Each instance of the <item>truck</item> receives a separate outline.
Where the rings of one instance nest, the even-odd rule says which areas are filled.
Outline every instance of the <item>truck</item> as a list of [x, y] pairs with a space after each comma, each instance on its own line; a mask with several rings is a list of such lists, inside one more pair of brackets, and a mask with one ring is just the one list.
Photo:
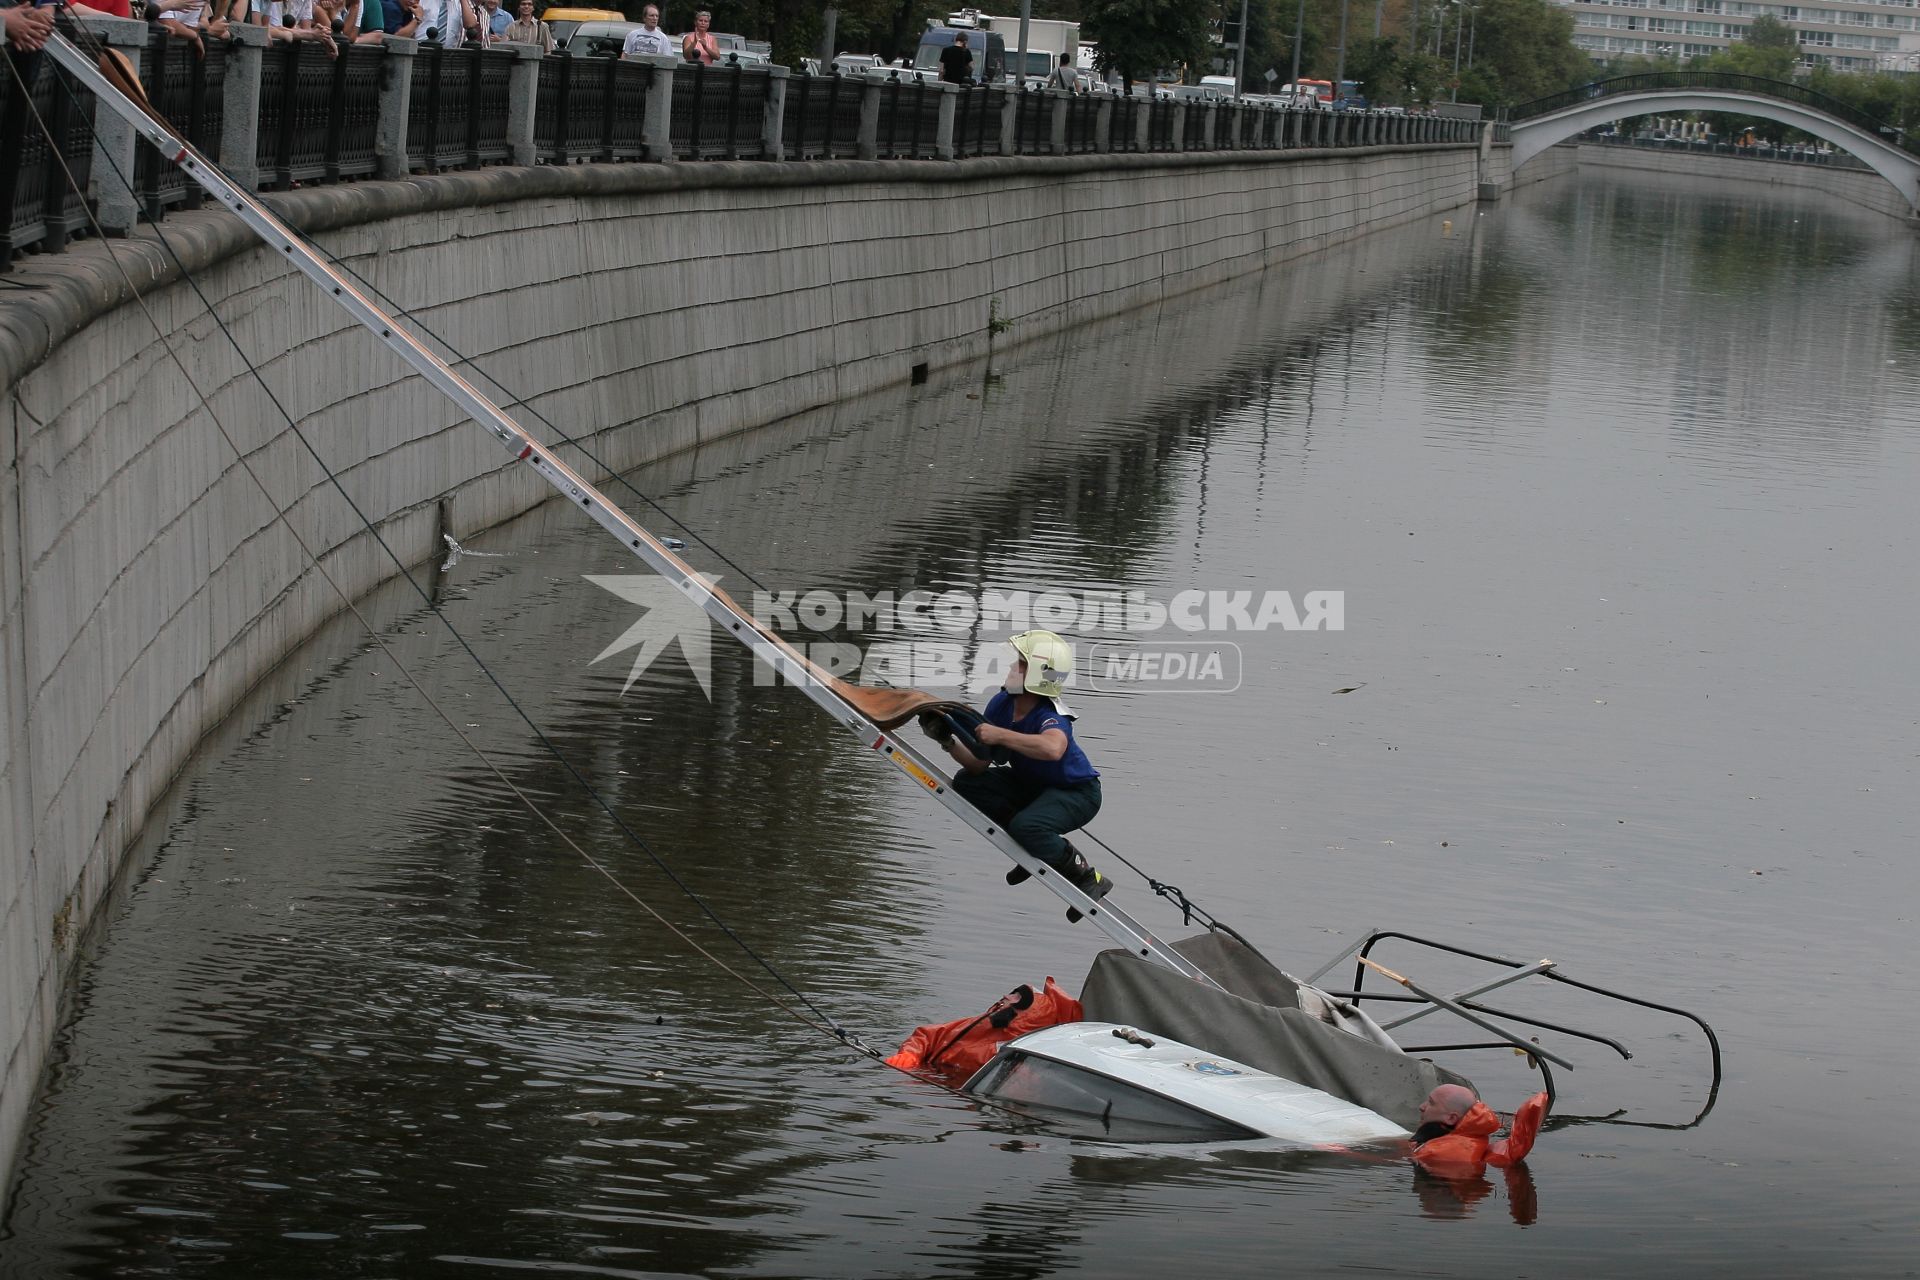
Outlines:
[[[987, 14], [975, 9], [964, 9], [948, 15], [945, 25], [949, 27], [969, 26], [979, 30], [998, 34], [1006, 45], [1009, 73], [1037, 87], [1045, 82], [1058, 64], [1062, 54], [1075, 54], [1079, 44], [1080, 23], [1066, 20], [1030, 18], [1028, 22], [1027, 61], [1024, 67], [1019, 64], [1020, 17]], [[1077, 65], [1076, 60], [1070, 57], [1068, 65]]]
[[1302, 78], [1299, 82], [1283, 85], [1277, 92], [1282, 96], [1289, 97], [1295, 106], [1308, 106], [1331, 107], [1333, 96], [1332, 81]]

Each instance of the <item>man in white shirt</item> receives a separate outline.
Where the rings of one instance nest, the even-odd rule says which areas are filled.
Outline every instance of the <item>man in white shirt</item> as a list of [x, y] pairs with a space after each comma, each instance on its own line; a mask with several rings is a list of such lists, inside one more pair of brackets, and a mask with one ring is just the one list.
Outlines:
[[641, 28], [630, 33], [623, 47], [624, 56], [647, 55], [674, 57], [676, 52], [669, 37], [659, 29], [659, 11], [657, 6], [649, 4], [643, 10]]

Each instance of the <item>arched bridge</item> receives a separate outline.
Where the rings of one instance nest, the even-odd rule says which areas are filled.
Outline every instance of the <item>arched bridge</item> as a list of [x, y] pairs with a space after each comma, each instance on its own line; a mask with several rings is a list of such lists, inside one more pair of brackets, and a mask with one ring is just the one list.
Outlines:
[[1743, 114], [1775, 121], [1818, 137], [1852, 154], [1893, 184], [1914, 209], [1920, 213], [1920, 145], [1906, 139], [1903, 133], [1834, 98], [1799, 85], [1735, 73], [1677, 71], [1616, 77], [1516, 106], [1508, 112], [1513, 140], [1512, 165], [1517, 168], [1550, 146], [1598, 124], [1648, 113], [1706, 111]]

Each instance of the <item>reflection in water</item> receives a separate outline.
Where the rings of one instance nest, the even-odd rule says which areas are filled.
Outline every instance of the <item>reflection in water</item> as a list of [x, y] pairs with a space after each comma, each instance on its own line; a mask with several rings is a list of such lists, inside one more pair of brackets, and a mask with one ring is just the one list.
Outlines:
[[[1871, 960], [1892, 996], [1920, 994], [1901, 904], [1913, 901], [1908, 635], [1915, 468], [1912, 244], [1903, 231], [1816, 200], [1613, 177], [1542, 187], [1445, 237], [1425, 225], [998, 358], [995, 367], [837, 407], [650, 467], [637, 483], [738, 564], [690, 539], [698, 567], [779, 590], [1344, 589], [1346, 632], [1241, 634], [1246, 680], [1235, 698], [1176, 698], [1124, 686], [1081, 698], [1082, 725], [1110, 781], [1102, 833], [1302, 971], [1364, 923], [1398, 923], [1531, 955], [1569, 952], [1585, 974], [1699, 1007], [1728, 1039], [1730, 1096], [1699, 1130], [1563, 1128], [1530, 1157], [1552, 1207], [1535, 1225], [1531, 1183], [1505, 1188], [1510, 1214], [1465, 1211], [1502, 1189], [1412, 1185], [1407, 1165], [1304, 1153], [1123, 1150], [1029, 1131], [845, 1053], [711, 968], [585, 870], [441, 732], [365, 639], [334, 626], [263, 683], [175, 789], [80, 988], [31, 1131], [0, 1258], [0, 1276], [393, 1274], [1021, 1275], [1270, 1271], [1277, 1238], [1301, 1270], [1539, 1271], [1572, 1254], [1621, 1271], [1655, 1241], [1671, 1268], [1891, 1271], [1907, 1266], [1911, 1210], [1891, 1178], [1906, 1048], [1831, 984]], [[632, 621], [628, 605], [582, 580], [634, 569], [563, 506], [460, 540], [473, 552], [433, 578], [443, 606], [551, 738], [684, 882], [809, 997], [875, 1044], [1048, 972], [1075, 988], [1101, 939], [1073, 929], [789, 691], [757, 685], [744, 655], [716, 647], [711, 702], [678, 659], [653, 664], [623, 697], [626, 662], [590, 660]], [[399, 657], [575, 839], [704, 944], [752, 964], [590, 806], [404, 591], [385, 590], [370, 605]], [[1568, 1111], [1661, 1116], [1701, 1077], [1697, 1042], [1622, 1014], [1628, 1068], [1588, 1058], [1564, 1085]], [[1524, 1096], [1525, 1067], [1495, 1054], [1464, 1064], [1490, 1097]], [[1180, 920], [1129, 879], [1117, 891], [1168, 933]], [[1807, 1194], [1782, 1204], [1768, 1171], [1790, 1158]]]
[[[1412, 1183], [1424, 1217], [1441, 1220], [1465, 1218], [1473, 1213], [1478, 1204], [1494, 1193], [1494, 1185], [1484, 1173], [1470, 1176], [1441, 1176], [1415, 1165], [1412, 1174]], [[1525, 1162], [1501, 1169], [1509, 1217], [1516, 1226], [1532, 1226], [1539, 1217], [1538, 1195], [1531, 1172]]]

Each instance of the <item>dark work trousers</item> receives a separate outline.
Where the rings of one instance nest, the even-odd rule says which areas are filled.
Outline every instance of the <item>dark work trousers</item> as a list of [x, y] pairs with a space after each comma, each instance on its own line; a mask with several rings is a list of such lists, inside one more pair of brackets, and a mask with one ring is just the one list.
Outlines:
[[1008, 834], [1037, 859], [1058, 870], [1064, 870], [1070, 855], [1062, 835], [1091, 821], [1101, 806], [1101, 790], [1098, 778], [1065, 786], [1050, 786], [1019, 777], [1011, 768], [997, 767], [980, 774], [958, 773], [953, 780], [954, 790], [987, 815], [1003, 823]]

